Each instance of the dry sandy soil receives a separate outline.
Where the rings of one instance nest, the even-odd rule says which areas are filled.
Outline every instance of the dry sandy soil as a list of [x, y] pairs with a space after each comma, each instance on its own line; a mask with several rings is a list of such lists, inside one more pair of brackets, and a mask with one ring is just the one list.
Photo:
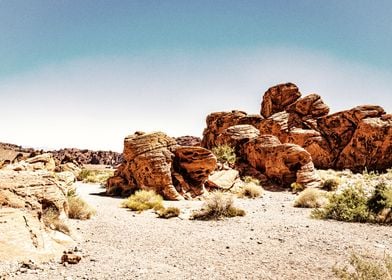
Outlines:
[[217, 221], [193, 221], [185, 218], [191, 209], [200, 207], [201, 201], [166, 202], [181, 208], [184, 214], [180, 217], [167, 220], [157, 218], [153, 212], [135, 213], [119, 207], [122, 200], [93, 194], [104, 191], [98, 185], [78, 183], [78, 193], [97, 209], [97, 215], [89, 221], [72, 221], [80, 238], [78, 246], [83, 257], [79, 264], [64, 266], [58, 263], [43, 265], [39, 270], [31, 270], [12, 276], [6, 279], [240, 279], [334, 279], [332, 268], [336, 263], [341, 264], [346, 262], [351, 252], [365, 253], [378, 257], [392, 252], [392, 227], [367, 224], [353, 224], [334, 221], [322, 221], [309, 218], [310, 210], [296, 208], [292, 206], [295, 195], [283, 192], [266, 192], [262, 198], [254, 200], [238, 199], [235, 204], [247, 211], [247, 216]]

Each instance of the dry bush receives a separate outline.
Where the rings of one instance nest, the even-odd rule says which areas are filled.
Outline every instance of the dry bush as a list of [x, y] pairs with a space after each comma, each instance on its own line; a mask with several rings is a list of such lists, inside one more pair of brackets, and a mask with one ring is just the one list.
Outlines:
[[340, 182], [338, 178], [332, 178], [324, 181], [323, 184], [322, 189], [328, 191], [336, 191], [340, 183]]
[[158, 217], [160, 218], [164, 218], [166, 219], [174, 217], [178, 217], [180, 214], [180, 209], [176, 207], [170, 207], [166, 208], [163, 208], [157, 211]]
[[56, 230], [67, 234], [71, 233], [69, 227], [59, 218], [59, 214], [57, 210], [50, 207], [46, 209], [45, 209], [42, 214], [42, 218], [45, 225], [53, 230]]
[[303, 191], [305, 188], [302, 184], [295, 182], [290, 185], [290, 186], [293, 193], [297, 193]]
[[376, 216], [376, 221], [380, 223], [392, 223], [392, 185], [388, 185], [384, 182], [380, 182], [375, 188], [372, 194], [367, 203], [369, 210], [373, 212]]
[[230, 217], [243, 216], [246, 214], [244, 210], [237, 208], [233, 206], [234, 201], [232, 195], [223, 193], [218, 191], [210, 194], [206, 199], [204, 204], [200, 210], [197, 210], [192, 213], [191, 219], [200, 220], [216, 220], [221, 219], [225, 217]]
[[108, 178], [112, 177], [114, 175], [114, 171], [112, 170], [98, 170], [82, 169], [77, 178], [80, 182], [81, 181], [88, 183], [96, 183], [105, 184]]
[[163, 198], [152, 190], [139, 190], [129, 197], [123, 202], [123, 207], [129, 208], [133, 211], [142, 211], [150, 209], [160, 210], [164, 208], [163, 205]]
[[259, 185], [256, 184], [252, 182], [248, 182], [250, 183], [246, 183], [242, 186], [237, 195], [242, 198], [244, 197], [251, 198], [256, 198], [262, 196], [263, 192], [263, 188]]
[[317, 208], [321, 207], [326, 204], [328, 200], [327, 199], [324, 192], [320, 191], [320, 190], [312, 188], [307, 188], [299, 194], [294, 203], [294, 207], [311, 208]]
[[212, 152], [216, 157], [218, 161], [219, 162], [225, 164], [223, 163], [234, 164], [236, 161], [236, 155], [234, 149], [228, 145], [220, 145], [212, 148]]
[[69, 207], [68, 216], [69, 218], [74, 219], [84, 220], [89, 219], [94, 215], [95, 215], [96, 211], [90, 206], [81, 198], [74, 194], [72, 195], [68, 195], [68, 203]]
[[358, 255], [354, 253], [350, 256], [349, 265], [342, 267], [334, 267], [333, 271], [338, 278], [344, 280], [392, 280], [392, 257], [388, 255], [384, 256], [383, 260], [379, 261], [375, 261]]

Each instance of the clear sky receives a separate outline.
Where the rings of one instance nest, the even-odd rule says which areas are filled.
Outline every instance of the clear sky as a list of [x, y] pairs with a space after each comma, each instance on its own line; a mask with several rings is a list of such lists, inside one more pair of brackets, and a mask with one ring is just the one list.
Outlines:
[[148, 131], [161, 130], [173, 136], [202, 134], [206, 115], [211, 112], [238, 109], [253, 113], [259, 113], [262, 95], [268, 87], [283, 82], [295, 82], [304, 95], [315, 92], [321, 95], [333, 112], [363, 104], [379, 104], [392, 114], [392, 1], [300, 0], [240, 1], [222, 0], [172, 1], [168, 0], [112, 1], [86, 0], [80, 1], [0, 0], [0, 141], [45, 148], [75, 147], [84, 148], [122, 150], [123, 137], [137, 130]]

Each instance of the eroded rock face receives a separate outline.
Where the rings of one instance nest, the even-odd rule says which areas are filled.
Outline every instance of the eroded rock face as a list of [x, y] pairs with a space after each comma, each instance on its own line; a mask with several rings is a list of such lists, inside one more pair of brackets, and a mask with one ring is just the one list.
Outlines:
[[178, 145], [183, 146], [201, 146], [201, 139], [200, 137], [192, 136], [183, 136], [175, 138], [175, 142], [176, 141]]
[[207, 179], [209, 174], [215, 169], [216, 163], [216, 158], [211, 152], [201, 147], [183, 146], [179, 146], [174, 139], [161, 132], [150, 133], [148, 134], [138, 132], [125, 138], [124, 143], [124, 162], [118, 169], [113, 177], [108, 180], [107, 187], [107, 193], [113, 195], [117, 194], [122, 195], [128, 195], [138, 189], [153, 190], [167, 199], [176, 200], [197, 196], [204, 192], [204, 183]]
[[290, 105], [300, 98], [301, 94], [298, 88], [295, 84], [291, 83], [284, 84], [280, 84], [272, 87], [267, 90], [264, 95], [261, 105], [261, 112], [260, 112], [263, 117], [267, 118], [276, 113], [283, 111]]
[[[390, 115], [387, 115], [382, 107], [373, 105], [358, 106], [352, 109], [329, 115], [329, 108], [317, 94], [312, 94], [302, 97], [297, 87], [291, 83], [277, 85], [268, 89], [263, 98], [261, 109], [261, 115], [248, 115], [239, 111], [212, 113], [207, 118], [207, 127], [204, 131], [204, 136], [202, 142], [203, 147], [211, 148], [222, 143], [227, 143], [237, 147], [238, 141], [229, 142], [231, 138], [246, 139], [249, 129], [239, 129], [234, 127], [240, 124], [249, 124], [258, 130], [260, 135], [275, 135], [281, 143], [295, 144], [304, 148], [311, 156], [315, 167], [325, 169], [344, 169], [348, 168], [354, 171], [373, 170], [384, 170], [392, 167], [391, 142], [391, 126]], [[242, 161], [241, 166], [245, 166]]]
[[320, 185], [321, 181], [314, 169], [311, 156], [306, 150], [295, 144], [282, 144], [277, 137], [270, 135], [263, 135], [244, 144], [242, 154], [244, 159], [254, 168], [267, 176], [272, 181], [281, 185], [290, 186], [291, 183], [296, 182], [306, 187], [316, 187]]
[[[68, 205], [66, 197], [66, 187], [58, 182], [54, 174], [44, 170], [38, 171], [22, 171], [16, 172], [12, 170], [0, 170], [0, 261], [21, 260], [31, 259], [39, 261], [47, 260], [61, 254], [65, 247], [74, 244], [73, 240], [68, 236], [56, 231], [56, 233], [46, 226], [43, 221], [43, 213], [48, 209], [56, 211], [60, 219], [66, 219], [66, 214], [68, 210]], [[61, 242], [59, 244], [59, 235], [62, 235]]]

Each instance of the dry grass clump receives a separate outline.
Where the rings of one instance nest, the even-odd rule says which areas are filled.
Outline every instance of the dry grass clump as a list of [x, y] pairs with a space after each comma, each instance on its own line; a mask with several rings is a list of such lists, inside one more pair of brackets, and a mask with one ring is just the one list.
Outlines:
[[377, 261], [366, 258], [353, 253], [350, 258], [349, 265], [342, 267], [334, 267], [333, 271], [338, 278], [344, 280], [392, 280], [392, 257], [386, 254], [381, 261]]
[[200, 220], [216, 220], [221, 219], [225, 217], [230, 217], [243, 216], [246, 214], [244, 210], [237, 208], [233, 206], [234, 201], [232, 195], [219, 192], [212, 192], [206, 199], [204, 204], [201, 209], [193, 212], [191, 219]]
[[311, 208], [317, 208], [321, 207], [326, 204], [328, 200], [326, 197], [324, 192], [318, 189], [311, 188], [307, 188], [299, 194], [294, 203], [294, 207]]
[[98, 170], [82, 169], [78, 176], [77, 180], [82, 181], [88, 183], [96, 183], [105, 184], [108, 178], [112, 177], [114, 175], [114, 171], [112, 170], [106, 170], [104, 169]]
[[163, 208], [157, 211], [157, 212], [159, 218], [163, 218], [168, 219], [174, 217], [178, 217], [180, 214], [180, 209], [176, 207], [170, 207], [166, 208]]
[[217, 158], [218, 162], [222, 163], [223, 164], [227, 163], [230, 164], [234, 164], [236, 161], [236, 157], [235, 150], [231, 147], [228, 145], [220, 145], [212, 148], [212, 152]]
[[139, 212], [150, 209], [160, 210], [164, 208], [163, 205], [163, 198], [152, 190], [139, 190], [125, 200], [122, 205], [127, 208], [131, 209], [133, 211], [139, 211]]
[[338, 178], [332, 178], [325, 180], [323, 183], [322, 189], [328, 191], [336, 191], [340, 183]]
[[262, 196], [263, 192], [263, 188], [259, 185], [252, 182], [248, 182], [250, 183], [246, 183], [242, 186], [237, 195], [242, 198], [246, 197], [249, 198], [257, 198]]
[[74, 193], [76, 192], [69, 192], [67, 196], [69, 208], [68, 215], [69, 218], [74, 219], [84, 220], [89, 219], [94, 215], [95, 215], [96, 211], [81, 198]]
[[53, 230], [56, 230], [67, 234], [71, 233], [69, 228], [59, 217], [59, 211], [55, 209], [50, 207], [46, 209], [45, 209], [42, 214], [42, 218], [45, 225]]
[[305, 188], [302, 184], [295, 182], [290, 185], [290, 186], [293, 193], [297, 193], [303, 191]]

